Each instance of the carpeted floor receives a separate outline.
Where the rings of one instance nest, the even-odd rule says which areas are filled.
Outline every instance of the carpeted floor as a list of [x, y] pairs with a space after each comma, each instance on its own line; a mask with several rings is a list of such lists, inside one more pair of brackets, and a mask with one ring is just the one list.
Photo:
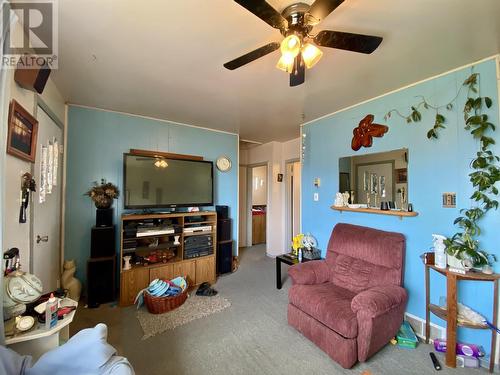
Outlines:
[[227, 299], [219, 295], [209, 297], [197, 296], [193, 290], [183, 305], [167, 313], [159, 314], [150, 314], [145, 305], [137, 311], [137, 317], [144, 332], [143, 340], [164, 332], [189, 323], [194, 320], [203, 318], [213, 314], [218, 313], [231, 306], [231, 304]]
[[[71, 326], [72, 333], [100, 322], [106, 323], [109, 328], [109, 342], [117, 348], [120, 354], [128, 357], [138, 375], [206, 375], [219, 374], [278, 375], [311, 374], [315, 375], [360, 374], [367, 369], [372, 375], [435, 374], [429, 356], [430, 346], [421, 343], [417, 350], [407, 350], [389, 345], [365, 363], [356, 365], [350, 370], [344, 370], [313, 344], [288, 325], [286, 319], [287, 291], [291, 281], [286, 279], [282, 291], [275, 288], [275, 260], [265, 256], [265, 246], [254, 246], [240, 252], [241, 266], [236, 273], [220, 277], [215, 287], [221, 295], [231, 300], [231, 306], [223, 311], [194, 321], [145, 340], [141, 340], [143, 333], [136, 316], [135, 307], [121, 308], [104, 305], [97, 309], [79, 309]], [[444, 368], [439, 374], [486, 374], [486, 370], [454, 369]], [[283, 265], [283, 274], [285, 279], [287, 266]], [[438, 356], [443, 365], [443, 356]]]

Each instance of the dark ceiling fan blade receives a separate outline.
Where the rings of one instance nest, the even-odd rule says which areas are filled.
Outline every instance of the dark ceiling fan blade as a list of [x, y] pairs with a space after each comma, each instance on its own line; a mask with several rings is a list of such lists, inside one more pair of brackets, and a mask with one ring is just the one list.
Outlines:
[[314, 17], [314, 21], [310, 23], [315, 25], [321, 21], [325, 18], [332, 12], [341, 4], [345, 1], [343, 0], [316, 0], [311, 6], [308, 13]]
[[299, 85], [305, 82], [305, 65], [303, 61], [302, 54], [299, 54], [295, 59], [292, 73], [290, 73], [290, 87], [298, 86]]
[[288, 23], [284, 17], [276, 10], [264, 0], [235, 0], [235, 2], [242, 6], [255, 15], [274, 28], [282, 30], [287, 29]]
[[226, 69], [232, 70], [236, 69], [251, 62], [268, 54], [276, 50], [280, 47], [280, 44], [276, 42], [272, 42], [264, 46], [252, 51], [233, 60], [228, 62], [223, 65]]
[[314, 39], [315, 43], [320, 46], [340, 49], [362, 53], [369, 54], [376, 50], [382, 41], [382, 37], [373, 36], [326, 30], [324, 30], [319, 32]]

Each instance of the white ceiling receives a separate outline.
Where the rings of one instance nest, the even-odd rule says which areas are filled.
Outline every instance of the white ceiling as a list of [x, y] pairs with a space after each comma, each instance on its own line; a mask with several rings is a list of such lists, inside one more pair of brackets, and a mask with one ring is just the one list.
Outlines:
[[[287, 74], [274, 68], [279, 56], [279, 50], [233, 72], [221, 66], [228, 61], [272, 41], [281, 41], [281, 34], [231, 0], [59, 0], [59, 70], [53, 72], [53, 77], [64, 98], [73, 103], [126, 112], [239, 133], [242, 138], [258, 141], [287, 140], [298, 136], [300, 124], [416, 81], [500, 52], [500, 0], [347, 0], [313, 30], [329, 29], [382, 36], [385, 40], [373, 54], [367, 55], [325, 48], [322, 60], [306, 74], [306, 83], [291, 89]], [[280, 11], [295, 1], [269, 0], [270, 4]]]

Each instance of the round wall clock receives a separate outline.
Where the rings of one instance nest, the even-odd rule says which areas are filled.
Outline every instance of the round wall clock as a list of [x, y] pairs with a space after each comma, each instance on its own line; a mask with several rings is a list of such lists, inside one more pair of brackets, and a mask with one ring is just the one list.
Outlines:
[[226, 172], [230, 170], [232, 165], [231, 160], [226, 156], [221, 156], [217, 159], [216, 164], [217, 167], [220, 171], [225, 172]]

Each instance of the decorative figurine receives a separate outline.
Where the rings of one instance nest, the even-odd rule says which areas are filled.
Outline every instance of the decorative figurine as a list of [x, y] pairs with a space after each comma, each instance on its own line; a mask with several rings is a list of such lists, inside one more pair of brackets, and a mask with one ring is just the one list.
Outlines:
[[64, 262], [64, 267], [63, 265], [64, 270], [61, 277], [61, 284], [63, 289], [68, 290], [69, 297], [75, 301], [79, 301], [81, 294], [82, 284], [78, 279], [74, 277], [76, 270], [76, 264], [74, 260], [69, 260]]
[[343, 202], [343, 206], [348, 206], [349, 202], [350, 195], [348, 191], [346, 191], [342, 194]]
[[131, 269], [131, 258], [133, 258], [129, 255], [123, 257], [124, 263], [124, 268], [122, 269], [127, 270]]
[[342, 193], [338, 192], [336, 194], [334, 205], [336, 207], [342, 207], [343, 205], [343, 197]]
[[35, 181], [30, 173], [24, 173], [22, 177], [21, 188], [21, 203], [19, 215], [19, 223], [26, 223], [27, 217], [26, 211], [30, 200], [30, 192], [36, 192], [36, 185]]

